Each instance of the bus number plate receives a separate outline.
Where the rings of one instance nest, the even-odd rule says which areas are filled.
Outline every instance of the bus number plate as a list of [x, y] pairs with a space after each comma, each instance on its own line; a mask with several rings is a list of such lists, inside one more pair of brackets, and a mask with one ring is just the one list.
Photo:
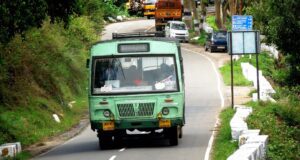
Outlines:
[[171, 127], [171, 121], [169, 120], [159, 120], [159, 127], [162, 128], [166, 128]]
[[112, 121], [108, 121], [110, 122], [103, 122], [102, 126], [103, 124], [103, 130], [105, 131], [114, 130], [115, 128], [114, 122]]

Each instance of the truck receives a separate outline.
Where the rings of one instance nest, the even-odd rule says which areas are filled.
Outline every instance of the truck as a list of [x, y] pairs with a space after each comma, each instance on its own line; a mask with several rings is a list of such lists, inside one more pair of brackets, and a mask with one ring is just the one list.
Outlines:
[[138, 33], [128, 33], [124, 34], [120, 33], [113, 33], [113, 40], [102, 41], [95, 44], [91, 47], [90, 53], [90, 57], [87, 61], [87, 66], [89, 70], [89, 88], [88, 93], [90, 121], [92, 130], [98, 132], [99, 145], [100, 149], [109, 149], [118, 147], [122, 147], [123, 142], [129, 137], [134, 136], [128, 133], [143, 132], [154, 135], [159, 134], [160, 137], [169, 139], [169, 145], [178, 145], [178, 139], [182, 137], [182, 128], [185, 123], [185, 98], [183, 60], [181, 54], [180, 43], [172, 39], [168, 39], [163, 37], [159, 37], [155, 34], [142, 32]]
[[157, 0], [145, 0], [144, 3], [144, 16], [146, 16], [149, 20], [151, 17], [155, 17], [155, 13], [156, 7], [155, 9], [155, 4]]
[[177, 20], [181, 21], [182, 19], [183, 6], [181, 0], [158, 0], [156, 4], [155, 21], [155, 25], [156, 31], [160, 31], [164, 30], [166, 23], [171, 20]]

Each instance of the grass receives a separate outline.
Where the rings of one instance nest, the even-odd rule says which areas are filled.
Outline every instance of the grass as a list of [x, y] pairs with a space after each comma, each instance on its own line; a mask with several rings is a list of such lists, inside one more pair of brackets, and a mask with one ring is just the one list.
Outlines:
[[[281, 160], [282, 159], [289, 160], [293, 160], [300, 159], [300, 142], [299, 144], [300, 138], [299, 139], [300, 132], [299, 123], [296, 125], [291, 125], [287, 123], [289, 121], [284, 120], [277, 115], [278, 108], [284, 107], [285, 104], [281, 102], [277, 103], [265, 102], [256, 103], [252, 102], [247, 105], [253, 106], [254, 112], [253, 114], [251, 114], [247, 121], [249, 128], [261, 128], [261, 134], [269, 135], [269, 141], [267, 153], [267, 159]], [[300, 108], [299, 105], [299, 100], [298, 102], [298, 109]], [[298, 114], [299, 116], [299, 111]]]
[[202, 46], [204, 46], [206, 42], [206, 35], [205, 31], [201, 31], [200, 36], [198, 40], [198, 44]]
[[[73, 108], [69, 108], [66, 104], [63, 109], [59, 109], [59, 106], [51, 100], [40, 99], [39, 102], [31, 102], [30, 106], [20, 106], [13, 109], [4, 109], [1, 106], [1, 110], [0, 120], [1, 124], [0, 129], [0, 144], [8, 142], [20, 141], [23, 146], [27, 146], [43, 139], [49, 137], [56, 135], [65, 131], [69, 129], [76, 124], [81, 119], [83, 115], [87, 113], [87, 98], [84, 96], [75, 99], [76, 103], [75, 103]], [[58, 114], [62, 122], [60, 123], [55, 122], [51, 114]]]
[[23, 151], [25, 152], [22, 152], [16, 155], [16, 157], [12, 158], [10, 157], [2, 159], [4, 160], [26, 160], [31, 158], [32, 156], [29, 152]]
[[213, 160], [226, 160], [238, 147], [237, 141], [232, 141], [231, 135], [231, 131], [229, 123], [234, 114], [234, 110], [231, 108], [226, 108], [221, 112], [220, 117], [221, 122], [221, 126], [219, 126], [219, 131], [218, 131], [214, 141], [213, 147], [213, 151], [212, 156], [211, 156]]
[[[246, 79], [243, 75], [241, 66], [239, 61], [235, 62], [234, 61], [233, 70], [233, 81], [235, 86], [248, 86], [252, 85], [252, 83]], [[231, 85], [231, 67], [230, 62], [224, 66], [220, 68], [220, 71], [223, 77], [223, 78], [225, 85]]]
[[[251, 59], [249, 58], [250, 56], [249, 55], [245, 55], [245, 56], [236, 61], [234, 61], [234, 67], [233, 65], [234, 71], [234, 85], [237, 86], [248, 86], [252, 85], [252, 82], [248, 81], [249, 80], [245, 79], [242, 73], [242, 69], [240, 64], [243, 62], [248, 62], [254, 66], [256, 67], [256, 59], [254, 55], [253, 54]], [[271, 57], [270, 57], [268, 52], [261, 52], [258, 57], [259, 65], [259, 69], [262, 70], [263, 75], [272, 79], [275, 78], [274, 76], [276, 72], [275, 65], [274, 66], [275, 60]], [[220, 68], [220, 71], [223, 77], [225, 85], [231, 85], [231, 69], [230, 62], [229, 62], [224, 65], [224, 66]]]

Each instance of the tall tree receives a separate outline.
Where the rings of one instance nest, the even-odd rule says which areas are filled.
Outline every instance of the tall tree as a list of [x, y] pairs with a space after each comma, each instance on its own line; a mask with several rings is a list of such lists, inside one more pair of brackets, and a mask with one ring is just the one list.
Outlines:
[[35, 26], [39, 26], [43, 23], [42, 22], [46, 16], [47, 12], [47, 3], [43, 0], [1, 0], [0, 7], [0, 42], [7, 42], [9, 41], [11, 37], [13, 37], [15, 33], [21, 33], [31, 27]]
[[255, 27], [261, 30], [263, 34], [265, 34], [267, 38], [267, 42], [275, 44], [278, 48], [285, 56], [287, 64], [286, 66], [288, 70], [285, 74], [286, 79], [282, 82], [289, 85], [300, 85], [300, 53], [299, 55], [300, 47], [300, 43], [299, 39], [300, 35], [300, 11], [300, 0], [264, 0], [252, 4], [252, 6], [247, 9], [247, 14], [253, 15], [255, 22]]
[[229, 2], [230, 13], [231, 15], [235, 15], [236, 13], [237, 4], [237, 0], [228, 0]]
[[[190, 14], [191, 13], [191, 3], [190, 2], [192, 1], [188, 0], [184, 0], [183, 2], [185, 16], [184, 14], [184, 16], [188, 17], [192, 16]], [[186, 23], [188, 28], [191, 29], [192, 27], [192, 23], [191, 18], [190, 20], [189, 18], [185, 20], [185, 24]], [[189, 14], [189, 15], [187, 15], [185, 14]]]
[[195, 1], [194, 0], [190, 0], [192, 1], [190, 2], [192, 7], [194, 22], [194, 28], [196, 36], [198, 36], [200, 34], [199, 25], [199, 16], [197, 15], [199, 15], [197, 11]]
[[215, 15], [216, 19], [216, 24], [219, 29], [222, 28], [223, 28], [223, 23], [221, 15], [221, 10], [222, 12], [221, 7], [221, 0], [215, 0], [215, 11], [216, 17]]
[[0, 43], [5, 43], [9, 41], [17, 32], [21, 34], [26, 30], [32, 27], [40, 27], [44, 19], [49, 15], [53, 23], [56, 19], [63, 20], [67, 24], [69, 19], [68, 19], [71, 14], [75, 13], [80, 14], [81, 12], [81, 8], [83, 4], [81, 0], [1, 0], [0, 7]]

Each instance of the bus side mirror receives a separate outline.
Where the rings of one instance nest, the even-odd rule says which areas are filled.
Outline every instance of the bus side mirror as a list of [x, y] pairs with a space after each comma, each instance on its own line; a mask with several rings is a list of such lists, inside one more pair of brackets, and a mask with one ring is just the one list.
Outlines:
[[91, 59], [86, 59], [86, 68], [89, 68], [90, 60]]

